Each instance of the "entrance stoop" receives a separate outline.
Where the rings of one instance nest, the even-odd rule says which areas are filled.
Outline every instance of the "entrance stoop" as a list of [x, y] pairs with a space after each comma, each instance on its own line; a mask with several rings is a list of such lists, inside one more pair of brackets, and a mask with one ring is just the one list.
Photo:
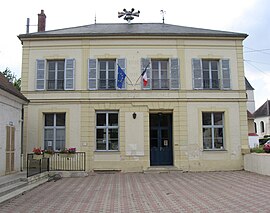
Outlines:
[[142, 172], [147, 173], [166, 173], [179, 172], [183, 172], [183, 170], [181, 170], [174, 166], [152, 166], [150, 167], [149, 167], [145, 170]]

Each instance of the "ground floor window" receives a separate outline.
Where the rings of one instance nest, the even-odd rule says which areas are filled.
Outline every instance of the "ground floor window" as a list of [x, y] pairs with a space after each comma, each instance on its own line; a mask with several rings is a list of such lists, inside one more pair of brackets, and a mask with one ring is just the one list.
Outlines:
[[203, 127], [202, 125], [203, 131], [203, 149], [208, 150], [220, 149], [224, 149], [224, 113], [222, 112], [203, 112], [202, 115], [202, 121]]
[[118, 151], [119, 147], [118, 136], [119, 132], [118, 121], [118, 112], [96, 112], [96, 150], [101, 151]]
[[45, 113], [44, 116], [44, 149], [46, 150], [50, 150], [59, 151], [65, 149], [65, 113]]

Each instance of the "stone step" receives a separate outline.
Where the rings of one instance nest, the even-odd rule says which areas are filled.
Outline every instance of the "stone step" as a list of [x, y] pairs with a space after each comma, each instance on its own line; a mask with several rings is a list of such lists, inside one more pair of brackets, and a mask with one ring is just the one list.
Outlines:
[[0, 204], [6, 202], [10, 201], [9, 200], [17, 197], [24, 194], [26, 192], [46, 182], [47, 182], [48, 179], [47, 178], [43, 178], [41, 179], [36, 181], [30, 184], [26, 183], [26, 185], [22, 187], [8, 193], [2, 196], [0, 196]]
[[149, 167], [145, 170], [142, 172], [147, 173], [166, 173], [177, 172], [181, 172], [183, 171], [174, 166], [152, 166], [150, 167]]
[[29, 184], [28, 183], [20, 180], [19, 178], [18, 180], [14, 180], [7, 183], [5, 183], [4, 187], [2, 183], [2, 187], [0, 189], [0, 197], [5, 195], [9, 193], [25, 186]]

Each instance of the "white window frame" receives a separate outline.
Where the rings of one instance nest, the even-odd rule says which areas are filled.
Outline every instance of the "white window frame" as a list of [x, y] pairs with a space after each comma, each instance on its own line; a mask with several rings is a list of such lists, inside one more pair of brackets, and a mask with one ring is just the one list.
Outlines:
[[[220, 60], [210, 59], [202, 59], [202, 65], [203, 77], [202, 75], [203, 79], [203, 89], [220, 89], [221, 88], [220, 73], [221, 72], [220, 65], [221, 67], [220, 62]], [[215, 87], [213, 88], [213, 84], [212, 79], [213, 81], [212, 73], [213, 71], [212, 66], [212, 62], [217, 62], [217, 72], [218, 78], [214, 80], [217, 80], [218, 82], [218, 87]], [[208, 62], [209, 69], [208, 72], [209, 79], [205, 79], [204, 77], [204, 73], [203, 64], [204, 62]], [[205, 80], [209, 80], [209, 87], [205, 87], [204, 82]]]
[[[47, 60], [47, 70], [46, 87], [48, 91], [52, 91], [57, 90], [61, 91], [65, 90], [65, 71], [66, 73], [65, 66], [65, 61], [64, 59], [62, 60]], [[49, 88], [49, 63], [54, 63], [55, 65], [54, 76], [55, 74], [54, 79], [54, 88]], [[64, 66], [62, 67], [64, 68], [63, 71], [64, 72], [63, 75], [63, 80], [62, 78], [63, 83], [61, 84], [63, 84], [63, 88], [59, 89], [57, 88], [58, 86], [58, 74], [59, 70], [58, 67], [60, 62], [62, 62]]]
[[[116, 86], [116, 81], [117, 77], [116, 74], [117, 74], [116, 70], [117, 66], [116, 59], [99, 59], [98, 62], [98, 86], [97, 84], [98, 90], [116, 90], [117, 84]], [[106, 62], [106, 88], [101, 88], [100, 85], [100, 62]], [[114, 88], [109, 88], [109, 62], [114, 62]]]
[[[170, 87], [170, 80], [169, 73], [170, 75], [169, 64], [169, 60], [167, 59], [151, 59], [151, 65], [152, 69], [151, 72], [152, 90], [164, 90], [168, 89], [169, 91]], [[154, 88], [153, 79], [153, 62], [157, 62], [158, 64], [158, 79], [154, 79], [157, 80], [158, 80], [158, 88]], [[166, 79], [163, 79], [161, 73], [161, 64], [162, 62], [166, 62], [167, 64], [166, 72], [167, 74]], [[162, 87], [162, 80], [166, 80], [167, 87], [166, 88], [162, 88], [161, 85]]]
[[[59, 112], [57, 113], [44, 113], [44, 148], [45, 146], [45, 130], [52, 129], [53, 131], [53, 150], [56, 151], [62, 151], [60, 150], [56, 150], [56, 130], [60, 129], [64, 129], [65, 131], [65, 139], [64, 144], [65, 144], [63, 148], [65, 148], [66, 144], [66, 113]], [[56, 126], [56, 115], [59, 114], [65, 114], [65, 126]], [[53, 114], [54, 116], [53, 126], [45, 126], [45, 120], [46, 115], [50, 115], [48, 114]]]
[[[97, 151], [101, 151], [112, 152], [119, 151], [119, 112], [117, 111], [96, 111], [96, 129], [95, 134], [96, 132], [96, 138], [95, 142], [96, 146], [95, 150]], [[109, 150], [109, 140], [108, 142], [109, 136], [109, 129], [117, 129], [118, 131], [118, 139], [117, 137], [118, 142], [117, 147], [118, 145], [117, 150]], [[106, 139], [105, 137], [106, 148], [105, 150], [101, 150], [97, 149], [97, 130], [99, 129], [105, 129], [106, 131]], [[109, 114], [117, 114], [118, 118], [118, 122], [117, 126], [109, 126]], [[106, 124], [102, 126], [97, 126], [97, 115], [99, 114], [106, 114]]]
[[[202, 112], [202, 132], [203, 146], [203, 150], [225, 150], [225, 133], [224, 122], [224, 112], [209, 112], [206, 111]], [[204, 140], [203, 129], [206, 128], [211, 129], [211, 131], [212, 139], [211, 137], [212, 143], [212, 148], [204, 148]], [[222, 128], [222, 136], [223, 144], [222, 148], [215, 148], [215, 143], [214, 130], [221, 128]], [[211, 125], [204, 125], [203, 122], [203, 114], [205, 113], [211, 113]], [[214, 122], [214, 114], [216, 113], [222, 113], [222, 125], [215, 125]]]

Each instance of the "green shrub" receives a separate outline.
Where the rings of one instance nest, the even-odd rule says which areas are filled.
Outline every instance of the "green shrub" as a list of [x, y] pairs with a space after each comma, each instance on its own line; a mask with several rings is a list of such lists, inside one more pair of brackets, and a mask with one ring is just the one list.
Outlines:
[[263, 149], [263, 145], [260, 145], [260, 146], [250, 149], [250, 152], [253, 153], [265, 153], [265, 151]]

